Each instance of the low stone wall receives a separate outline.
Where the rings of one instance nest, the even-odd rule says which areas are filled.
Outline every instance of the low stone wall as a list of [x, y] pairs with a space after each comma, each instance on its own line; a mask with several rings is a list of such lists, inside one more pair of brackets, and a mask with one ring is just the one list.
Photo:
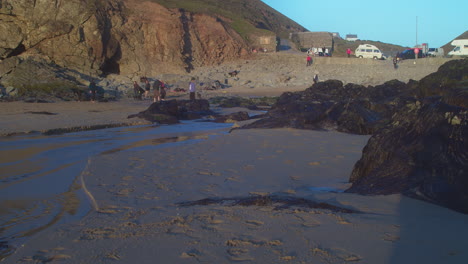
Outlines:
[[[392, 63], [391, 59], [384, 60], [364, 59], [352, 57], [351, 58], [335, 57], [314, 57], [314, 63], [319, 64], [325, 64], [354, 65], [380, 65], [385, 64]], [[448, 61], [453, 60], [453, 58], [425, 58], [421, 59], [413, 60], [415, 59], [404, 60], [400, 61], [400, 64], [413, 64], [415, 63], [421, 65], [440, 65]]]

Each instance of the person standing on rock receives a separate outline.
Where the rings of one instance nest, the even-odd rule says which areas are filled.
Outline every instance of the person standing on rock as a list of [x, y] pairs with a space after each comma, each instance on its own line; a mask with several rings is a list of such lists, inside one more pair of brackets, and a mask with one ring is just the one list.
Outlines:
[[93, 81], [91, 81], [88, 87], [89, 89], [89, 90], [91, 97], [91, 101], [94, 103], [96, 99], [97, 87], [95, 82]]
[[196, 88], [195, 79], [196, 78], [192, 77], [189, 85], [189, 90], [190, 100], [195, 100], [196, 92]]
[[151, 86], [148, 79], [145, 78], [145, 92], [144, 97], [145, 99], [149, 97], [149, 94]]

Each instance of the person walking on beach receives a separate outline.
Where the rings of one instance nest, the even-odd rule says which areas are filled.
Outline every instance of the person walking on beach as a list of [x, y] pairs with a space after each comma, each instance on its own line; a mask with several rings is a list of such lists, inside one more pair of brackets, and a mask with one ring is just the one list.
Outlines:
[[153, 85], [154, 95], [154, 97], [153, 102], [157, 102], [161, 101], [161, 88], [162, 84], [160, 80], [156, 79], [156, 80]]
[[306, 61], [307, 61], [306, 65], [307, 67], [312, 65], [312, 59], [310, 55], [307, 55]]
[[393, 63], [394, 69], [398, 69], [398, 59], [396, 55], [393, 59]]
[[349, 48], [347, 48], [346, 54], [347, 52], [347, 57], [350, 58], [351, 53], [351, 49]]
[[134, 81], [134, 85], [133, 83], [134, 89], [134, 99], [136, 100], [140, 100], [142, 99], [142, 95], [144, 92], [144, 91], [137, 82], [138, 81]]
[[95, 82], [93, 81], [91, 81], [88, 88], [89, 88], [89, 91], [91, 95], [91, 101], [94, 103], [96, 99], [97, 87]]
[[196, 78], [192, 77], [190, 82], [189, 84], [189, 88], [190, 100], [195, 100], [196, 92], [196, 88], [195, 79]]
[[144, 97], [145, 99], [149, 97], [149, 94], [151, 86], [148, 79], [146, 77], [145, 80], [145, 92]]
[[162, 80], [161, 82], [160, 97], [162, 101], [164, 101], [166, 96], [166, 86], [164, 82]]
[[313, 78], [314, 85], [315, 84], [317, 84], [319, 80], [318, 75], [318, 73], [316, 72]]

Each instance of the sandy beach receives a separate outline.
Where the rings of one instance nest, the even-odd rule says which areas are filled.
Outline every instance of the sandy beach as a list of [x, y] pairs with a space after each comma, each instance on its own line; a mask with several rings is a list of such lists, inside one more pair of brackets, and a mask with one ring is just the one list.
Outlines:
[[[348, 179], [355, 163], [359, 159], [369, 137], [334, 132], [285, 129], [240, 129], [227, 133], [208, 135], [192, 134], [196, 140], [143, 149], [123, 148], [90, 156], [85, 167], [78, 174], [69, 188], [73, 194], [64, 201], [67, 213], [74, 215], [77, 203], [89, 203], [90, 210], [81, 219], [53, 225], [29, 237], [4, 263], [331, 263], [393, 263], [465, 263], [468, 258], [468, 216], [431, 204], [399, 195], [379, 196], [364, 196], [342, 192], [349, 187]], [[149, 124], [143, 120], [127, 119], [128, 115], [144, 110], [152, 103], [148, 100], [140, 101], [124, 99], [117, 102], [99, 103], [84, 102], [36, 103], [13, 102], [0, 104], [0, 134], [5, 135], [29, 133], [33, 131], [46, 132], [53, 129], [94, 128], [101, 125], [116, 126]], [[253, 88], [240, 85], [224, 90], [207, 92], [204, 96], [230, 95], [253, 96], [277, 96], [286, 91], [302, 90], [308, 87], [308, 83], [270, 87], [266, 85]], [[420, 74], [438, 69], [434, 64]], [[3, 160], [9, 155], [2, 150]], [[77, 195], [85, 198], [77, 202]], [[16, 138], [3, 136], [8, 140]]]
[[[102, 155], [91, 160], [76, 182], [87, 194], [94, 209], [80, 221], [49, 228], [35, 236], [5, 262], [36, 263], [38, 259], [69, 263], [266, 263], [462, 263], [467, 259], [468, 231], [466, 227], [467, 216], [433, 205], [398, 195], [370, 197], [341, 193], [348, 185], [347, 181], [354, 162], [358, 159], [368, 137], [326, 132], [275, 129], [271, 130], [237, 130], [230, 134], [192, 144], [146, 151], [127, 151]], [[317, 202], [326, 209], [314, 207]]]

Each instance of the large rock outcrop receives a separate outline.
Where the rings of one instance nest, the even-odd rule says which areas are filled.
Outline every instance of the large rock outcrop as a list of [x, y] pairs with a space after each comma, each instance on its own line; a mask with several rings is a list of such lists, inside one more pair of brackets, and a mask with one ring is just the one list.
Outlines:
[[415, 87], [420, 97], [415, 102], [397, 111], [389, 124], [383, 129], [376, 131], [364, 149], [362, 158], [356, 163], [350, 178], [352, 186], [346, 191], [368, 195], [402, 193], [409, 196], [433, 202], [464, 213], [468, 213], [468, 83], [468, 60], [459, 60], [450, 62], [440, 67], [439, 71], [421, 80]]
[[264, 118], [242, 128], [268, 128], [289, 127], [302, 129], [333, 130], [358, 134], [371, 134], [387, 124], [395, 110], [405, 106], [408, 102], [414, 100], [409, 97], [411, 91], [406, 84], [396, 80], [375, 87], [350, 84], [345, 85], [339, 80], [330, 80], [316, 84], [302, 92], [290, 92], [282, 94], [275, 105], [268, 112]]
[[398, 193], [432, 202], [468, 214], [468, 59], [451, 61], [441, 66], [437, 72], [429, 75], [418, 82], [412, 80], [406, 84], [398, 81], [391, 81], [379, 86], [368, 87], [352, 84], [343, 85], [340, 81], [332, 80], [316, 84], [302, 92], [284, 93], [264, 118], [242, 128], [262, 128], [289, 127], [305, 129], [334, 130], [351, 133], [373, 135], [364, 149], [362, 157], [356, 164], [350, 178], [352, 185], [347, 191], [367, 195], [391, 194]]
[[158, 73], [190, 71], [195, 66], [219, 63], [239, 57], [248, 52], [248, 46], [244, 39], [221, 18], [199, 13], [192, 13], [179, 9], [169, 9], [151, 1], [137, 0], [114, 0], [104, 1], [60, 0], [54, 1], [0, 0], [0, 60], [20, 55], [24, 57], [40, 57], [61, 66], [71, 68], [87, 74], [116, 73], [122, 74], [153, 75]]
[[94, 76], [98, 75], [117, 74], [141, 76], [153, 76], [166, 73], [187, 73], [197, 66], [214, 65], [238, 58], [249, 53], [256, 39], [264, 37], [274, 37], [279, 34], [285, 36], [292, 31], [306, 31], [301, 26], [276, 11], [259, 0], [242, 0], [234, 1], [228, 5], [222, 2], [201, 0], [195, 5], [188, 1], [164, 0], [62, 0], [46, 1], [18, 0], [0, 0], [0, 65], [2, 60], [16, 56], [40, 58], [63, 67], [73, 69], [85, 74]]
[[195, 100], [174, 100], [156, 102], [152, 104], [145, 110], [139, 113], [130, 116], [127, 118], [132, 118], [136, 117], [152, 122], [162, 124], [174, 124], [179, 122], [179, 120], [189, 120], [198, 119], [204, 116], [214, 114], [210, 109], [210, 105], [208, 101], [203, 99]]

